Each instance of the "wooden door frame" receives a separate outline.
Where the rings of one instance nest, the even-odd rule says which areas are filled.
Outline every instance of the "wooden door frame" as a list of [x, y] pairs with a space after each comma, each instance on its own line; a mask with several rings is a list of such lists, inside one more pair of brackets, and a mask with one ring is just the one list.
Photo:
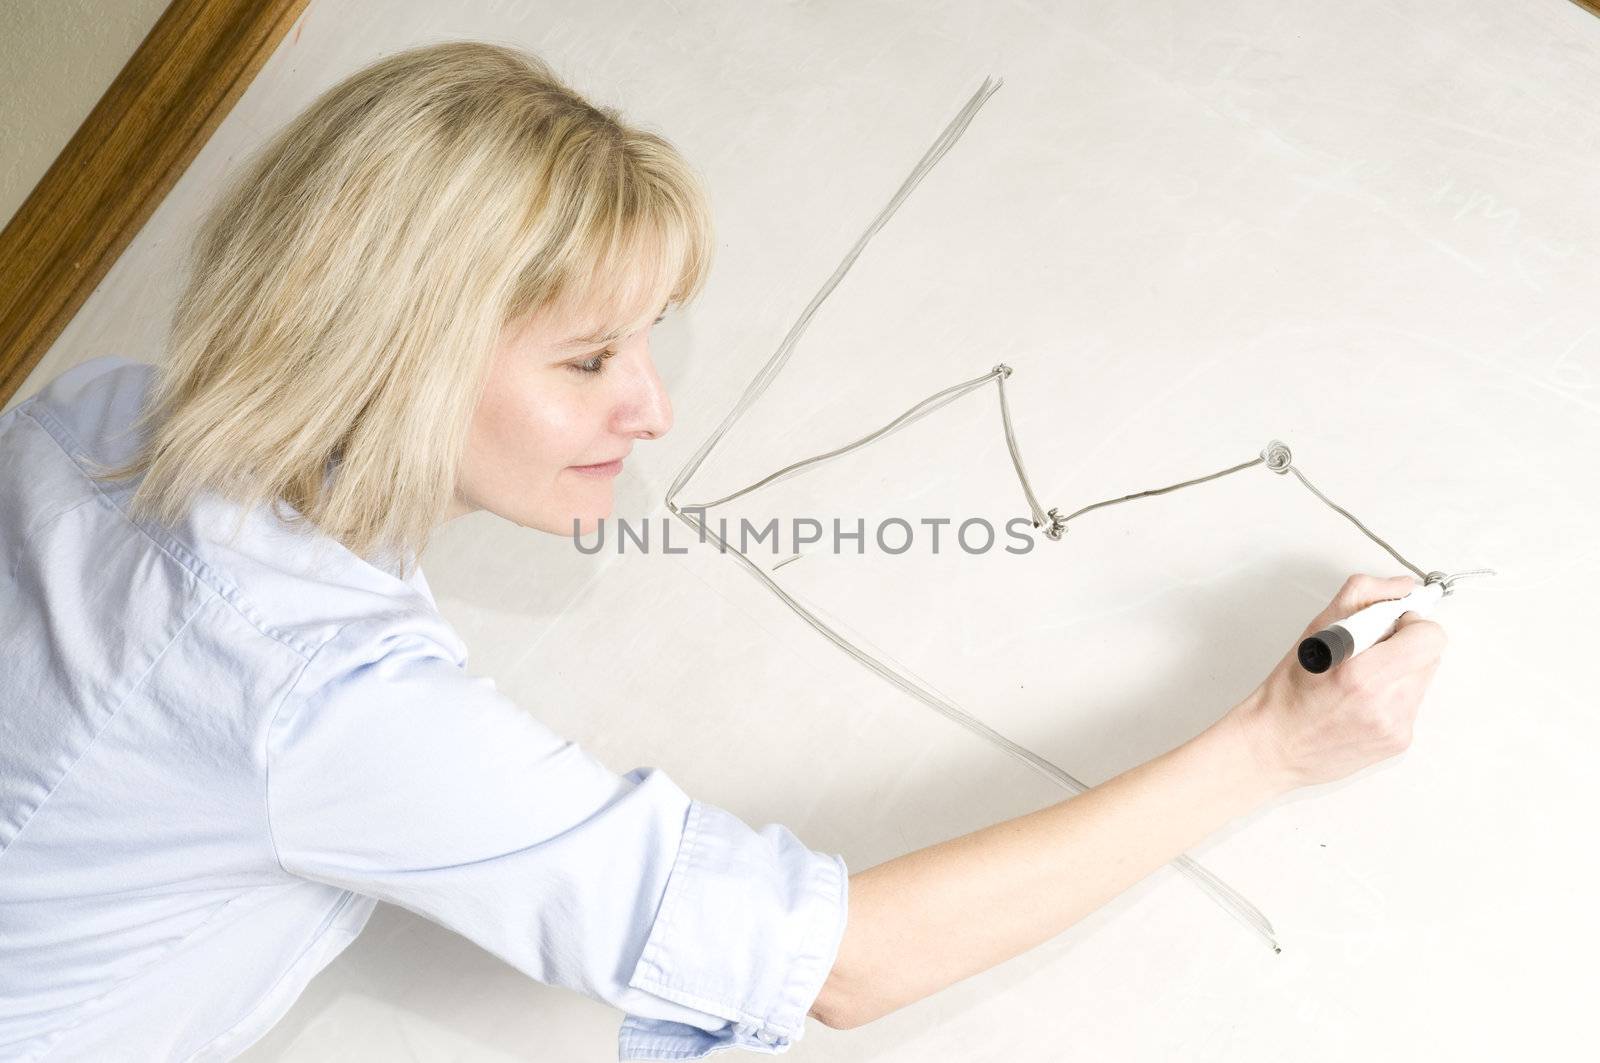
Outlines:
[[173, 0], [0, 235], [0, 406], [10, 399], [179, 178], [300, 15], [309, 0]]

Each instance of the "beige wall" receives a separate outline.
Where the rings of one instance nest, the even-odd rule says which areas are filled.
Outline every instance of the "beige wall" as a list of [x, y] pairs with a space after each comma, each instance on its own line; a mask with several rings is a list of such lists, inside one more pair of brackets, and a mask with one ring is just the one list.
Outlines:
[[168, 0], [0, 0], [0, 227], [13, 216], [165, 9]]

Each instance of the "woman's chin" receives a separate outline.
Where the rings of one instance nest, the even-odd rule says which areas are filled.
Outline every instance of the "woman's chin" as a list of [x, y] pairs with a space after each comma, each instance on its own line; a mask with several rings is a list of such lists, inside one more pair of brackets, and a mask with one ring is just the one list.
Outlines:
[[577, 537], [593, 537], [600, 529], [603, 523], [611, 516], [612, 507], [608, 497], [603, 507], [590, 507], [569, 512], [560, 523], [560, 533]]
[[567, 524], [565, 532], [576, 538], [592, 538], [600, 528], [602, 518], [593, 516], [574, 516]]
[[613, 494], [608, 484], [605, 490], [588, 492], [564, 499], [560, 505], [537, 505], [517, 515], [516, 522], [522, 526], [562, 536], [593, 537], [611, 517], [614, 506]]

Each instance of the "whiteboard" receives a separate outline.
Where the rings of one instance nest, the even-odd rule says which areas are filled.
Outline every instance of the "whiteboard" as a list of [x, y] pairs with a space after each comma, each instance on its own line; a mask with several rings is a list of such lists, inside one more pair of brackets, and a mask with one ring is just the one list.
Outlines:
[[[708, 292], [655, 331], [654, 357], [675, 403], [674, 431], [635, 452], [618, 484], [616, 515], [662, 523], [664, 493], [941, 129], [988, 75], [1005, 82], [832, 292], [782, 372], [684, 493], [709, 498], [876, 428], [932, 393], [1003, 363], [1016, 433], [1041, 502], [1064, 511], [1245, 462], [1279, 438], [1318, 486], [1426, 569], [1497, 568], [1498, 577], [1465, 582], [1436, 615], [1452, 637], [1406, 753], [1337, 783], [1293, 794], [1233, 823], [1189, 853], [1270, 916], [1284, 952], [1275, 954], [1169, 865], [1043, 946], [855, 1031], [810, 1024], [794, 1060], [1304, 1060], [1567, 1057], [1586, 1036], [1599, 932], [1593, 915], [1596, 699], [1585, 673], [1600, 560], [1600, 508], [1590, 456], [1600, 450], [1600, 316], [1593, 293], [1600, 239], [1600, 21], [1566, 0], [1322, 3], [1251, 0], [1034, 3], [524, 2], [315, 2], [17, 396], [100, 353], [158, 360], [190, 230], [235, 160], [339, 78], [383, 54], [430, 41], [476, 37], [530, 48], [591, 97], [670, 137], [709, 180], [721, 243]], [[447, 526], [422, 560], [442, 610], [471, 647], [471, 667], [618, 771], [647, 764], [754, 825], [777, 821], [855, 870], [1063, 799], [1066, 793], [849, 659], [716, 550], [583, 555], [571, 543], [479, 512]], [[1188, 739], [1254, 688], [1350, 572], [1400, 573], [1384, 552], [1290, 480], [1260, 469], [1089, 514], [1027, 554], [808, 555], [774, 573], [788, 594], [1011, 738], [1094, 784]], [[528, 978], [452, 933], [387, 904], [245, 1060], [613, 1059], [619, 1012]], [[750, 514], [1026, 517], [991, 387], [957, 401], [900, 433], [747, 500]]]

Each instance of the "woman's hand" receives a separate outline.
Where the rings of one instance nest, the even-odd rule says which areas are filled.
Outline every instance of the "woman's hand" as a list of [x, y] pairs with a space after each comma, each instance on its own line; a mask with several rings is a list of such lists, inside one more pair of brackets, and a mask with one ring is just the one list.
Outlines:
[[1235, 717], [1263, 770], [1281, 780], [1283, 790], [1337, 780], [1371, 764], [1399, 753], [1410, 745], [1414, 720], [1426, 689], [1439, 664], [1446, 641], [1444, 628], [1409, 611], [1397, 619], [1395, 633], [1323, 674], [1308, 673], [1298, 662], [1297, 646], [1305, 638], [1375, 602], [1403, 597], [1418, 586], [1413, 576], [1385, 578], [1358, 574], [1350, 577], [1327, 607], [1312, 620], [1263, 683], [1228, 714]]

